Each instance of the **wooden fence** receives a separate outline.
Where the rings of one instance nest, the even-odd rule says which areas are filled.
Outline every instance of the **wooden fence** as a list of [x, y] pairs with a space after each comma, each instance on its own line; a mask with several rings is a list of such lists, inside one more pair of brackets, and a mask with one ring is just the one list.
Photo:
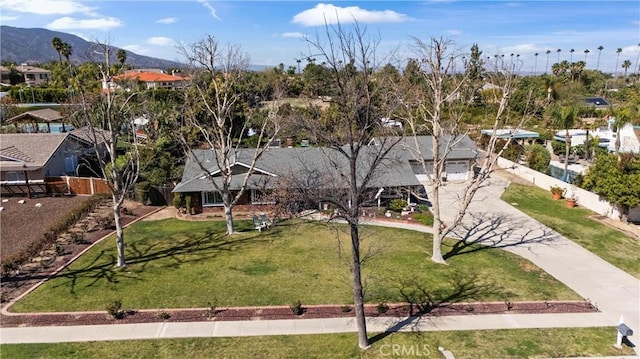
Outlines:
[[101, 193], [110, 193], [110, 190], [106, 180], [98, 178], [88, 177], [77, 177], [63, 176], [61, 177], [48, 177], [45, 182], [62, 182], [66, 183], [69, 193], [77, 195], [91, 195]]

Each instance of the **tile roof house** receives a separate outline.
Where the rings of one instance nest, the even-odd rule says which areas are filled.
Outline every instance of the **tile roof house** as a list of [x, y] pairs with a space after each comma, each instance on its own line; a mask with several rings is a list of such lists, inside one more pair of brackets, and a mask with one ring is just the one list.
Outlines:
[[102, 88], [104, 92], [108, 89], [112, 90], [122, 87], [122, 83], [130, 81], [136, 81], [143, 84], [148, 89], [182, 89], [186, 84], [186, 79], [183, 77], [172, 75], [154, 71], [141, 71], [133, 70], [117, 76], [114, 76], [111, 82], [107, 83], [103, 82]]
[[[343, 176], [348, 170], [348, 161], [334, 150], [320, 147], [295, 147], [293, 148], [269, 148], [256, 162], [253, 173], [248, 180], [245, 195], [238, 204], [245, 205], [256, 205], [265, 204], [265, 193], [294, 183], [334, 190], [345, 183]], [[398, 142], [379, 167], [367, 186], [372, 189], [384, 188], [384, 194], [393, 195], [402, 192], [419, 192], [422, 187], [423, 166], [416, 161], [408, 148], [413, 137], [402, 139], [389, 138], [393, 143]], [[172, 192], [188, 194], [195, 199], [194, 207], [211, 207], [222, 206], [222, 199], [211, 180], [215, 181], [221, 187], [220, 169], [211, 150], [194, 150], [188, 158], [184, 170], [182, 179]], [[471, 140], [465, 136], [449, 155], [447, 165], [447, 175], [452, 180], [467, 180], [477, 153], [477, 149]], [[233, 174], [231, 181], [232, 192], [239, 190], [256, 149], [240, 149], [230, 161]], [[427, 160], [432, 157], [430, 146], [432, 140], [431, 136], [418, 136], [419, 147]], [[364, 149], [360, 157], [361, 168], [369, 168], [366, 164], [375, 155], [376, 149], [372, 148], [370, 152]], [[363, 178], [367, 173], [360, 173], [357, 178]], [[380, 144], [372, 141], [372, 146]]]

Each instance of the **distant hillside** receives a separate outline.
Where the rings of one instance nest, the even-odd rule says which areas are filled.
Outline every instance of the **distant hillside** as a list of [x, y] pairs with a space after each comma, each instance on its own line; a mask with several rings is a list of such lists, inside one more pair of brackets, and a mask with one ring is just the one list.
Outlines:
[[[71, 44], [73, 51], [69, 61], [76, 63], [83, 63], [90, 60], [87, 55], [94, 44], [74, 35], [66, 33], [37, 28], [19, 28], [2, 25], [0, 29], [0, 60], [5, 61], [11, 61], [19, 64], [32, 61], [34, 62], [45, 63], [50, 61], [59, 59], [58, 54], [51, 45], [52, 38], [59, 37], [62, 41]], [[127, 63], [138, 68], [158, 68], [181, 67], [180, 63], [172, 61], [154, 58], [140, 55], [127, 51]], [[112, 61], [116, 62], [115, 55], [118, 48], [113, 47], [113, 56]]]

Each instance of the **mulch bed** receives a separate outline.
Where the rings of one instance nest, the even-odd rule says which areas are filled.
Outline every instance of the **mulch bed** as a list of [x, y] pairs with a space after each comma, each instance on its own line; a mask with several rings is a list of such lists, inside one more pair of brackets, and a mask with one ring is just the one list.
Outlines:
[[[122, 324], [168, 322], [228, 321], [251, 320], [311, 319], [324, 318], [355, 317], [353, 306], [340, 306], [323, 305], [319, 306], [303, 306], [304, 313], [296, 316], [289, 307], [266, 307], [190, 309], [174, 310], [124, 310], [122, 319], [116, 319], [105, 312], [48, 314], [36, 314], [1, 316], [3, 327], [92, 325], [107, 324]], [[366, 305], [365, 310], [366, 317], [407, 317], [411, 316], [432, 317], [457, 315], [516, 314], [586, 313], [599, 311], [591, 303], [583, 301], [569, 301], [563, 302], [552, 301], [548, 302], [517, 302], [509, 303], [499, 302], [442, 304], [421, 312], [416, 307], [405, 304], [398, 304], [390, 305], [385, 313], [379, 312], [376, 305]]]

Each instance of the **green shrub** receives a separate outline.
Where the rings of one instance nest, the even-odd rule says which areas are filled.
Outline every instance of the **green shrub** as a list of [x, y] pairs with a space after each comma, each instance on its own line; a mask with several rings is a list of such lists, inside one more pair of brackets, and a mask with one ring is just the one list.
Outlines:
[[386, 313], [389, 309], [388, 305], [387, 305], [384, 303], [379, 303], [376, 307], [376, 309], [377, 313], [382, 314]]
[[390, 209], [396, 212], [398, 212], [402, 211], [402, 209], [407, 207], [407, 201], [403, 199], [392, 199], [390, 203]]
[[140, 181], [142, 182], [138, 182], [135, 186], [136, 196], [139, 202], [143, 203], [141, 204], [146, 204], [148, 200], [149, 196], [149, 190], [151, 186], [149, 182], [147, 181]]
[[413, 218], [415, 220], [423, 224], [428, 226], [432, 226], [434, 221], [433, 215], [430, 211], [426, 211], [424, 212], [414, 213]]
[[105, 308], [109, 315], [116, 319], [122, 319], [124, 316], [124, 312], [122, 309], [122, 301], [119, 299], [117, 299], [111, 302], [112, 303], [107, 304]]
[[185, 202], [186, 212], [187, 214], [191, 214], [192, 198], [190, 195], [185, 197]]
[[297, 315], [301, 315], [304, 313], [304, 309], [300, 300], [298, 300], [289, 306], [293, 314]]
[[176, 193], [173, 198], [172, 200], [172, 204], [176, 209], [180, 209], [183, 206], [184, 202], [184, 195], [181, 193]]

